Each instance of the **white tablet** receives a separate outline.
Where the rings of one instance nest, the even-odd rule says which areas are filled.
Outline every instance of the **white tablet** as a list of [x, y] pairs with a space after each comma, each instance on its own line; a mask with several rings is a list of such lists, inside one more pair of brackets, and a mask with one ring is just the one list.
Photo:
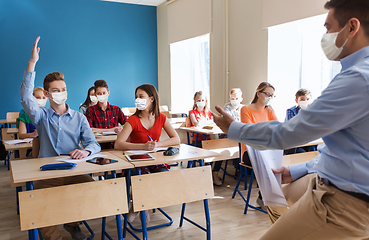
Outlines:
[[155, 159], [151, 154], [147, 153], [148, 154], [137, 154], [125, 155], [128, 160], [131, 161], [140, 161], [151, 160], [155, 160]]

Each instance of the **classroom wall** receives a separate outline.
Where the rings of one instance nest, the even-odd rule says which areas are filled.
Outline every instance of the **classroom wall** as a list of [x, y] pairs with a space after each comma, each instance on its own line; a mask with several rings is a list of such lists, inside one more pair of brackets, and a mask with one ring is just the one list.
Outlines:
[[156, 7], [130, 4], [108, 2], [96, 0], [24, 0], [20, 1], [8, 0], [1, 0], [0, 6], [0, 81], [2, 88], [0, 114], [0, 119], [5, 118], [7, 112], [21, 110], [19, 90], [24, 70], [26, 69], [34, 40], [40, 35], [40, 59], [36, 67], [37, 72], [35, 86], [42, 86], [43, 78], [50, 72], [59, 71], [64, 73], [68, 92], [68, 103], [72, 109], [78, 110], [80, 104], [84, 102], [89, 87], [93, 85], [95, 80], [102, 79], [107, 81], [111, 92], [109, 103], [122, 107], [127, 106], [134, 106], [134, 91], [137, 86], [148, 83], [158, 86], [157, 27]]
[[[236, 87], [240, 87], [244, 93], [243, 97], [244, 99], [243, 103], [248, 104], [252, 99], [258, 84], [263, 81], [267, 81], [267, 60], [268, 39], [267, 30], [262, 30], [262, 1], [256, 0], [213, 0], [212, 5], [212, 30], [210, 38], [211, 49], [210, 56], [210, 88], [211, 108], [214, 112], [214, 106], [217, 105], [223, 106], [229, 99], [228, 91], [232, 88]], [[159, 90], [161, 93], [161, 99], [166, 99], [165, 104], [169, 105], [170, 101], [170, 91], [162, 91], [161, 89], [170, 84], [170, 74], [161, 75], [171, 70], [169, 64], [159, 68], [159, 78]], [[159, 38], [159, 46], [166, 44], [165, 39], [160, 39], [160, 34], [166, 34], [165, 29], [160, 23], [158, 32]], [[158, 7], [158, 19], [162, 17], [162, 14], [166, 14], [166, 4], [164, 3]], [[166, 61], [162, 58], [170, 58], [170, 54], [162, 54], [159, 49], [159, 62]], [[226, 45], [228, 46], [228, 80], [226, 69], [227, 62], [226, 59]], [[228, 31], [226, 26], [226, 13], [228, 10]], [[226, 42], [226, 30], [228, 33], [228, 45]]]

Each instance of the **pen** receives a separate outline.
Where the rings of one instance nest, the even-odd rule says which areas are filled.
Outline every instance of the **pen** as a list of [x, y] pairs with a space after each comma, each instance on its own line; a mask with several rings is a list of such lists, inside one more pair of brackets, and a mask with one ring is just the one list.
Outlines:
[[147, 135], [150, 141], [153, 141], [151, 137], [148, 135]]

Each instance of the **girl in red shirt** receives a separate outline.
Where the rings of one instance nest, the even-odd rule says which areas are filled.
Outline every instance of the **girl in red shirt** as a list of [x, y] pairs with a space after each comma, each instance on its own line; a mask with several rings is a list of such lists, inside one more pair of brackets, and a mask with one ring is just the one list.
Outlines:
[[[135, 93], [136, 100], [135, 103], [137, 109], [135, 113], [127, 120], [121, 133], [119, 134], [115, 143], [115, 149], [122, 150], [153, 150], [154, 148], [171, 146], [180, 144], [180, 140], [178, 135], [171, 125], [164, 114], [160, 113], [159, 108], [159, 99], [157, 90], [153, 85], [145, 84], [136, 88]], [[160, 139], [162, 129], [163, 127], [169, 137], [170, 138], [161, 142]], [[150, 172], [164, 167], [160, 165], [149, 167]], [[165, 165], [165, 168], [169, 169], [169, 165]], [[147, 172], [146, 168], [143, 173]]]

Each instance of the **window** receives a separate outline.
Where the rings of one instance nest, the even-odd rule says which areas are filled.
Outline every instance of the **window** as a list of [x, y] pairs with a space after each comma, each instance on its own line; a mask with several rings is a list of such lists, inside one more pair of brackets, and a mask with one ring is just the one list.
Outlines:
[[188, 113], [188, 111], [192, 109], [194, 92], [202, 91], [204, 96], [206, 96], [208, 100], [208, 106], [210, 106], [210, 81], [209, 77], [210, 73], [209, 39], [209, 38], [209, 34], [174, 43], [170, 45], [171, 61], [171, 110], [174, 112], [181, 112]]
[[268, 28], [268, 80], [276, 89], [275, 95], [278, 97], [273, 100], [272, 105], [280, 121], [284, 121], [286, 110], [296, 104], [294, 100], [296, 91], [301, 88], [305, 88], [311, 91], [313, 99], [317, 98], [333, 78], [341, 69], [340, 63], [328, 60], [325, 56], [321, 48], [320, 43], [322, 37], [326, 30], [324, 26], [326, 14], [317, 16], [276, 26]]

